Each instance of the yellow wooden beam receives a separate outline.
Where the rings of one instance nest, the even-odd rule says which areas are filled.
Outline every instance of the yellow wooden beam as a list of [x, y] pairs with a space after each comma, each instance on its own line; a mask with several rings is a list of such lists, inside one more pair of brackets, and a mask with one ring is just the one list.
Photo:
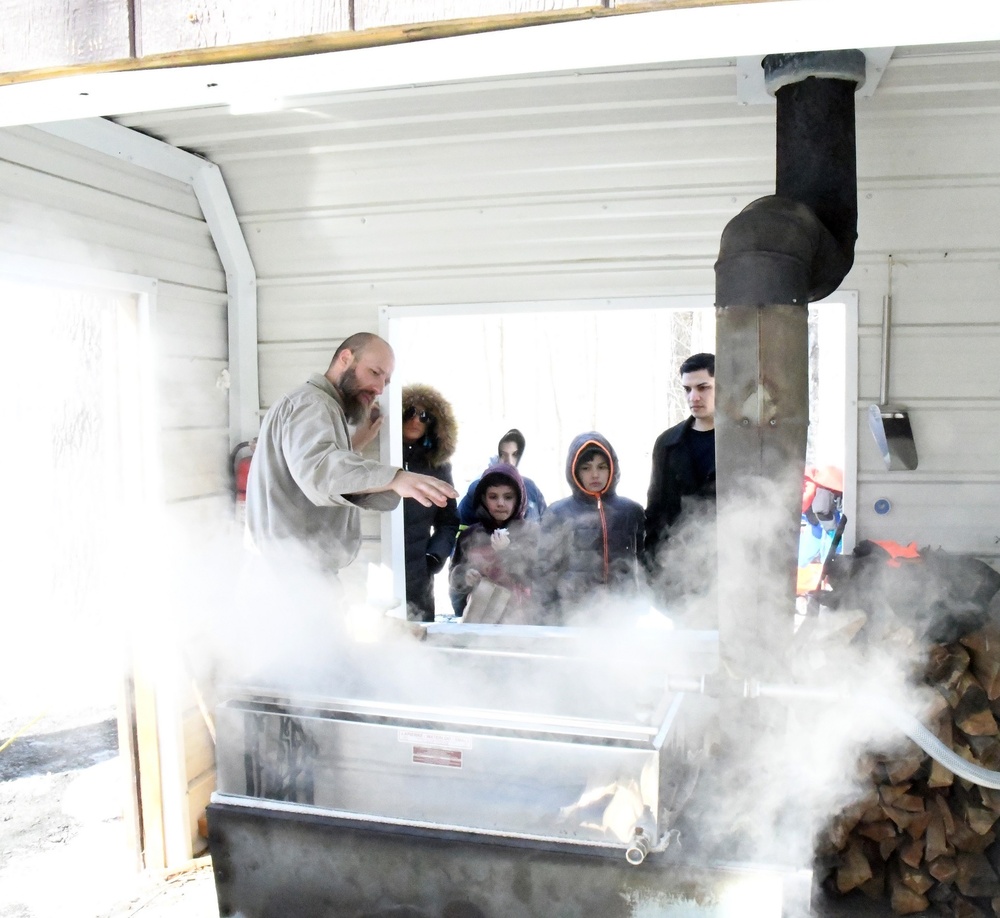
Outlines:
[[67, 65], [16, 72], [0, 73], [0, 86], [51, 79], [74, 75], [134, 71], [272, 59], [357, 49], [589, 19], [656, 11], [775, 2], [775, 0], [643, 0], [636, 2], [607, 1], [611, 4], [561, 10], [532, 12], [448, 20], [347, 32], [342, 32], [165, 53], [140, 57]]

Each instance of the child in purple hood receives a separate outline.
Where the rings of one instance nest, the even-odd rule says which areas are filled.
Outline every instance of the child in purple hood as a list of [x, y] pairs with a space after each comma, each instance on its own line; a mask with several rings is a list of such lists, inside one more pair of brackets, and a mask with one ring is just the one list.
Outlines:
[[504, 462], [489, 467], [483, 474], [474, 492], [474, 503], [477, 521], [460, 533], [452, 556], [449, 579], [451, 589], [467, 599], [475, 592], [481, 595], [484, 587], [495, 585], [507, 591], [506, 604], [498, 621], [506, 623], [528, 623], [531, 618], [531, 579], [538, 543], [538, 524], [524, 520], [528, 502], [523, 480], [515, 467]]

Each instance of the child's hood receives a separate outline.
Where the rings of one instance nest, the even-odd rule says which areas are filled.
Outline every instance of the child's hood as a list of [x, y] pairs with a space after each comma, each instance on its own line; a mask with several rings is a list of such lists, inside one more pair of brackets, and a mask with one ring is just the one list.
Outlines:
[[575, 495], [594, 498], [595, 494], [584, 489], [575, 474], [575, 468], [581, 454], [590, 447], [597, 447], [607, 456], [611, 472], [608, 483], [599, 496], [607, 496], [615, 494], [620, 475], [620, 471], [617, 454], [607, 438], [594, 430], [577, 435], [572, 442], [568, 451], [566, 465], [566, 478]]
[[518, 506], [512, 519], [525, 519], [528, 503], [526, 489], [522, 478], [514, 466], [504, 463], [496, 463], [489, 466], [482, 474], [474, 492], [474, 506], [478, 509], [484, 506], [483, 501], [490, 477], [499, 475], [505, 477], [514, 488], [518, 498]]

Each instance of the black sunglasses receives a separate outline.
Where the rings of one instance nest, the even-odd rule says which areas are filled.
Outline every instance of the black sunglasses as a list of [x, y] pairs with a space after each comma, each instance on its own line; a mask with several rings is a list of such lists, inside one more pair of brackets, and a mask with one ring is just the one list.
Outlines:
[[433, 420], [433, 416], [425, 410], [420, 410], [419, 415], [416, 408], [411, 406], [405, 409], [403, 413], [403, 420], [408, 421], [417, 416], [421, 422], [428, 423]]

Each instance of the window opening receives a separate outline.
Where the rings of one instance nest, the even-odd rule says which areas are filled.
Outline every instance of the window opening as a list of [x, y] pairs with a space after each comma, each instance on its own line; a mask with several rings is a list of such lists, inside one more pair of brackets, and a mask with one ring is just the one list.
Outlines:
[[[548, 503], [569, 495], [564, 454], [573, 436], [590, 428], [605, 433], [617, 450], [623, 470], [618, 492], [645, 505], [653, 444], [658, 434], [689, 415], [676, 375], [680, 362], [691, 353], [716, 350], [714, 300], [708, 295], [643, 299], [424, 307], [388, 307], [383, 329], [398, 357], [388, 409], [389, 459], [398, 463], [402, 453], [398, 397], [403, 385], [420, 382], [436, 387], [451, 403], [459, 424], [458, 446], [451, 462], [457, 490], [462, 496], [495, 454], [498, 437], [512, 426], [522, 431], [527, 442], [520, 470], [538, 485]], [[844, 470], [848, 495], [844, 508], [851, 506], [855, 430], [848, 423], [848, 408], [856, 405], [856, 375], [848, 353], [849, 329], [856, 326], [856, 294], [843, 290], [810, 307], [810, 424], [807, 464], [838, 463]], [[397, 594], [402, 595], [402, 513], [398, 510], [387, 527]], [[436, 615], [448, 614], [446, 574], [435, 578]]]

